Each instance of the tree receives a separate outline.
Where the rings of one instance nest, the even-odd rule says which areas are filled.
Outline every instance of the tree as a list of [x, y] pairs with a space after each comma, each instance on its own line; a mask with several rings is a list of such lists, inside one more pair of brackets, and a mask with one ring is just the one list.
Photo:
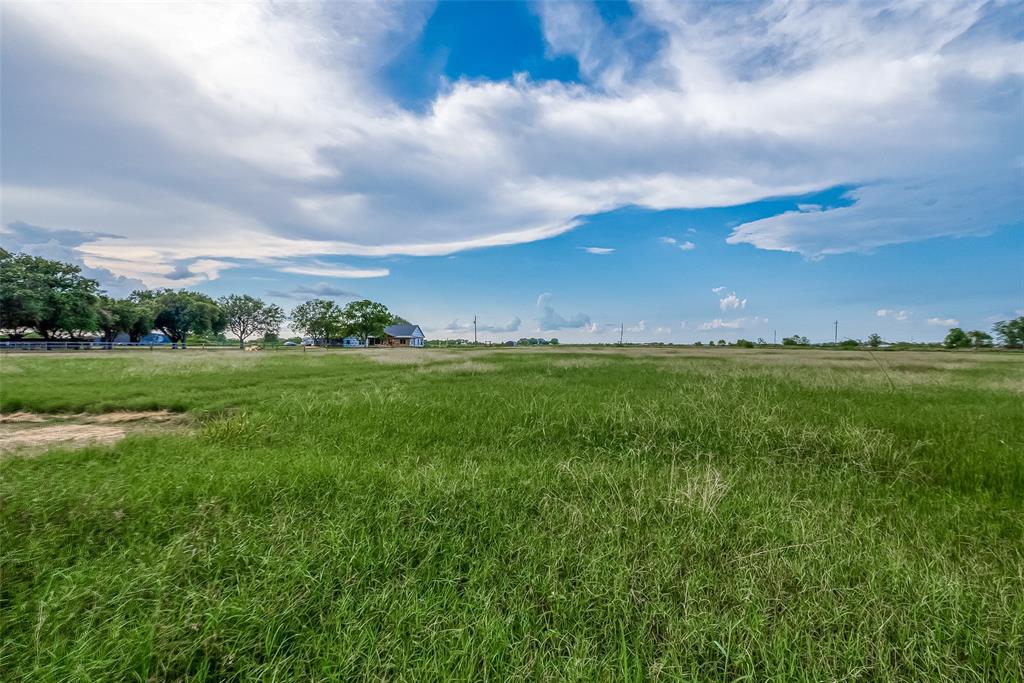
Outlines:
[[867, 339], [867, 345], [871, 348], [875, 349], [879, 347], [883, 342], [883, 341], [880, 335], [876, 333], [872, 333]]
[[558, 339], [559, 338], [552, 338], [548, 341], [550, 345], [559, 345], [560, 343]]
[[970, 340], [970, 344], [975, 348], [989, 347], [992, 346], [992, 336], [983, 331], [977, 330], [973, 330], [966, 333]]
[[16, 254], [0, 249], [0, 325], [13, 339], [22, 338], [28, 329], [33, 329], [45, 339], [64, 337], [74, 338], [98, 329], [98, 282], [81, 276], [81, 269], [77, 266], [26, 254]]
[[150, 290], [136, 290], [126, 300], [127, 323], [125, 331], [129, 336], [129, 342], [138, 343], [147, 335], [151, 333], [155, 326], [155, 320], [157, 308], [158, 293]]
[[963, 348], [971, 345], [971, 338], [960, 328], [956, 327], [950, 329], [943, 343], [948, 348]]
[[792, 336], [783, 338], [783, 345], [788, 346], [805, 346], [810, 344], [808, 338], [798, 335], [794, 335]]
[[1000, 321], [994, 324], [993, 329], [1002, 345], [1009, 348], [1024, 348], [1024, 315], [1009, 321]]
[[102, 341], [107, 342], [113, 342], [120, 333], [128, 331], [134, 323], [135, 313], [135, 306], [130, 299], [117, 299], [104, 295], [100, 295], [98, 307], [98, 329], [102, 334]]
[[275, 304], [268, 304], [257, 298], [247, 295], [237, 295], [233, 294], [222, 298], [217, 302], [224, 313], [226, 321], [226, 329], [238, 338], [240, 348], [244, 349], [245, 341], [254, 334], [271, 335], [276, 338], [284, 319], [284, 311]]
[[384, 327], [394, 324], [395, 317], [383, 304], [364, 299], [348, 303], [341, 312], [342, 327], [346, 336], [355, 336], [365, 343], [369, 337], [382, 337], [384, 333]]
[[292, 328], [312, 338], [314, 345], [323, 342], [339, 332], [342, 328], [342, 310], [335, 302], [324, 299], [315, 299], [306, 302], [296, 307], [291, 314]]
[[173, 349], [180, 343], [185, 349], [188, 335], [219, 334], [224, 330], [227, 320], [225, 315], [215, 300], [204, 294], [183, 290], [164, 290], [157, 293], [154, 299], [155, 318], [153, 324], [171, 339]]

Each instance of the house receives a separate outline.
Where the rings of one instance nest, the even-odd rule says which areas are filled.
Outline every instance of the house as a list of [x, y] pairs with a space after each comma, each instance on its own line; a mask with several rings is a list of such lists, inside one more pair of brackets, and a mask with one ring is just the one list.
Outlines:
[[346, 336], [341, 341], [341, 346], [348, 348], [352, 348], [363, 347], [367, 345], [367, 344], [357, 337], [351, 336]]
[[384, 336], [381, 343], [388, 346], [408, 346], [420, 348], [424, 346], [424, 336], [419, 326], [412, 324], [396, 324], [384, 328]]

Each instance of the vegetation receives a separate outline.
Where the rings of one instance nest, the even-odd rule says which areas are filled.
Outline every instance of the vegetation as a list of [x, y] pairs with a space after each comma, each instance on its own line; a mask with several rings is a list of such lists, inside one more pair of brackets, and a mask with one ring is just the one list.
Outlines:
[[[140, 290], [121, 300], [108, 296], [100, 290], [96, 281], [83, 277], [78, 266], [0, 249], [0, 330], [12, 341], [20, 341], [31, 331], [46, 340], [82, 340], [97, 332], [104, 342], [114, 342], [122, 332], [135, 344], [156, 327], [170, 338], [173, 347], [186, 347], [190, 340], [222, 340], [225, 329], [233, 334], [242, 349], [255, 334], [267, 341], [276, 340], [285, 319], [284, 311], [278, 306], [247, 295], [230, 294], [217, 301], [202, 293], [174, 289]], [[293, 328], [311, 336], [319, 343], [343, 334], [357, 336], [365, 342], [368, 337], [382, 337], [385, 325], [409, 322], [393, 314], [382, 304], [366, 300], [351, 302], [343, 308], [333, 301], [318, 299], [299, 305], [293, 312]]]
[[246, 295], [233, 295], [220, 298], [219, 304], [226, 318], [226, 329], [238, 338], [240, 347], [243, 348], [247, 339], [256, 334], [276, 338], [284, 321], [284, 312], [280, 307], [274, 304], [268, 304], [259, 299]]
[[1024, 361], [1016, 353], [866, 353], [837, 350], [597, 349], [585, 352], [564, 347], [539, 350], [181, 354], [93, 353], [76, 356], [6, 356], [0, 364], [0, 410], [44, 413], [164, 408], [187, 413], [189, 430], [133, 435], [116, 444], [4, 459], [0, 512], [4, 680], [700, 680], [1018, 681], [1024, 679], [1024, 596], [1020, 584], [1024, 530]]
[[994, 324], [993, 328], [1001, 345], [1012, 348], [1024, 348], [1024, 315], [1022, 315], [1010, 321], [1000, 321]]

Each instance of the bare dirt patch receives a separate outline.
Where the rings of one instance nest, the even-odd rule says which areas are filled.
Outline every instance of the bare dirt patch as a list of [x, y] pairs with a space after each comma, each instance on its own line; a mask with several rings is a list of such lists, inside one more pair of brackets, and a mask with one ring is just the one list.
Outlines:
[[162, 411], [120, 411], [101, 414], [52, 415], [23, 412], [0, 415], [0, 454], [35, 455], [48, 449], [57, 447], [76, 448], [100, 444], [112, 444], [133, 433], [155, 433], [170, 428], [177, 428], [183, 424], [185, 415]]

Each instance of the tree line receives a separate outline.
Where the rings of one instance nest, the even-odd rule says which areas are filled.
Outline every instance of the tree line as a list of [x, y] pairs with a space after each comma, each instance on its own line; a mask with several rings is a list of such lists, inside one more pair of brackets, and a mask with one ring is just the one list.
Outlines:
[[233, 294], [216, 299], [202, 293], [180, 289], [137, 290], [122, 299], [108, 296], [95, 280], [82, 275], [80, 267], [58, 261], [0, 249], [0, 330], [12, 341], [18, 341], [33, 333], [46, 340], [82, 340], [98, 335], [104, 342], [113, 342], [119, 335], [126, 334], [130, 342], [137, 343], [156, 329], [169, 338], [173, 347], [186, 347], [189, 336], [220, 335], [226, 331], [238, 338], [240, 347], [253, 338], [276, 339], [284, 322], [289, 319], [293, 329], [312, 338], [314, 344], [325, 344], [336, 337], [355, 336], [365, 343], [369, 337], [381, 337], [385, 326], [408, 321], [392, 314], [383, 304], [368, 300], [354, 301], [344, 306], [326, 299], [314, 299], [297, 306], [288, 317], [281, 307], [252, 296]]

